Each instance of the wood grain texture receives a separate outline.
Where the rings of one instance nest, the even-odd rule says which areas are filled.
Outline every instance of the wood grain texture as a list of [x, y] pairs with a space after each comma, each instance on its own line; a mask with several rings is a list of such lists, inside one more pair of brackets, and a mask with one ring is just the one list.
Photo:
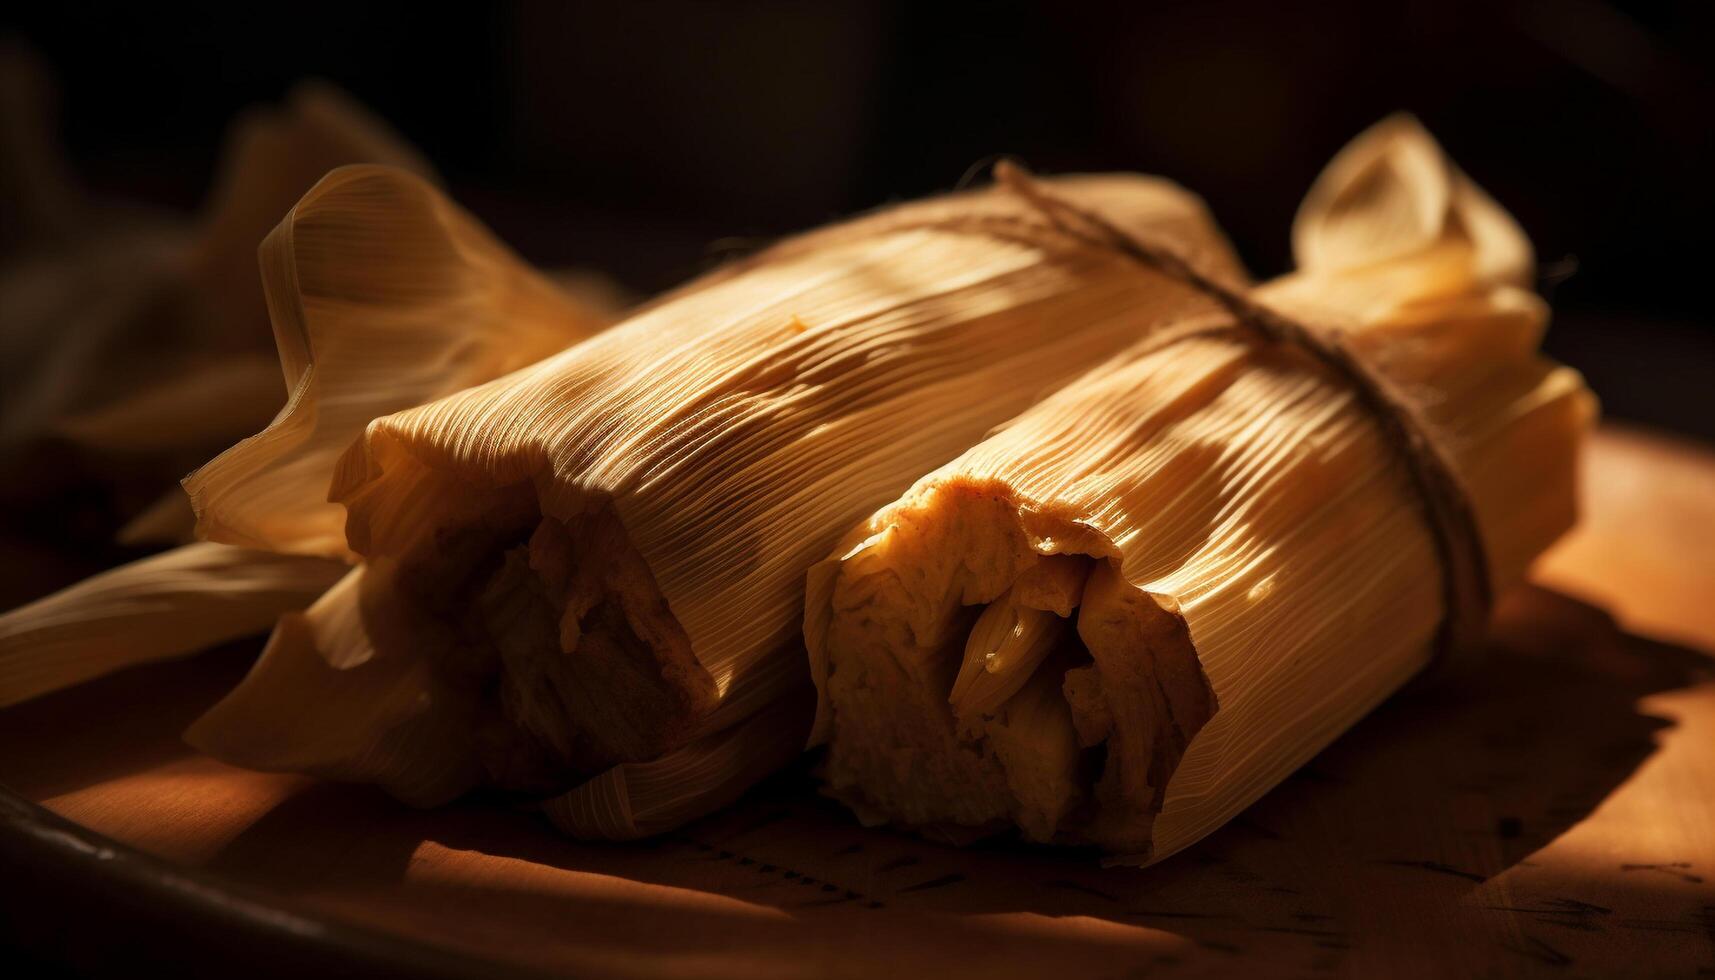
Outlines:
[[176, 733], [241, 674], [255, 644], [183, 663], [150, 667], [0, 713], [0, 780], [59, 814], [153, 854], [264, 890], [291, 908], [518, 965], [605, 976], [983, 975], [1148, 976], [1210, 975], [1497, 976], [1715, 975], [1715, 529], [1715, 456], [1702, 448], [1610, 429], [1597, 438], [1586, 464], [1587, 521], [1538, 567], [1535, 585], [1503, 601], [1485, 660], [1405, 690], [1223, 831], [1159, 867], [1100, 870], [1093, 855], [996, 845], [961, 852], [860, 826], [816, 794], [803, 770], [781, 775], [728, 811], [662, 841], [640, 845], [581, 845], [555, 837], [538, 816], [489, 799], [427, 812], [405, 810], [373, 790], [237, 771], [191, 753]]

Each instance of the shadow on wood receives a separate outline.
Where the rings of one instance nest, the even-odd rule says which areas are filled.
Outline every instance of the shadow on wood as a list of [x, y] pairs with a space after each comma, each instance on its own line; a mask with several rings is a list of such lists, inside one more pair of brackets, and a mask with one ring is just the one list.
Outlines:
[[[1202, 967], [1233, 958], [1286, 971], [1381, 968], [1407, 957], [1457, 973], [1479, 973], [1501, 962], [1516, 970], [1682, 968], [1715, 964], [1708, 858], [1651, 848], [1696, 832], [1651, 823], [1678, 819], [1649, 789], [1667, 740], [1708, 779], [1710, 738], [1715, 702], [1708, 655], [1621, 632], [1604, 612], [1551, 591], [1526, 589], [1503, 604], [1488, 656], [1464, 671], [1414, 686], [1389, 702], [1221, 832], [1154, 869], [1099, 869], [1094, 855], [996, 843], [960, 851], [857, 825], [841, 808], [816, 796], [805, 764], [768, 782], [730, 810], [656, 843], [593, 846], [559, 839], [539, 817], [495, 799], [472, 799], [433, 812], [405, 809], [372, 789], [239, 774], [184, 750], [176, 733], [244, 669], [240, 653], [133, 671], [0, 714], [0, 775], [32, 799], [76, 801], [114, 781], [185, 778], [186, 800], [136, 790], [170, 811], [124, 815], [151, 828], [191, 806], [209, 822], [180, 858], [284, 897], [290, 906], [518, 962], [604, 971], [643, 950], [682, 963], [852, 965], [883, 959], [921, 969], [1099, 969], [1117, 964]], [[69, 735], [63, 719], [94, 719]], [[164, 829], [129, 837], [167, 841]]]

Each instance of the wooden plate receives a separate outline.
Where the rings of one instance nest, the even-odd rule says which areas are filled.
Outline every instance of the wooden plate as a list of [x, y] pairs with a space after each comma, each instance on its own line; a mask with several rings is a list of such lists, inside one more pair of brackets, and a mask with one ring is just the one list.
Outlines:
[[14, 792], [0, 803], [1, 928], [40, 962], [130, 970], [167, 961], [200, 973], [490, 976], [551, 971], [590, 976], [1023, 975], [1106, 976], [1204, 974], [1518, 975], [1715, 974], [1715, 598], [1715, 455], [1684, 444], [1610, 429], [1597, 438], [1586, 464], [1587, 521], [1498, 612], [1492, 651], [1478, 668], [1404, 691], [1223, 831], [1155, 869], [1100, 870], [1090, 855], [998, 845], [959, 851], [860, 826], [816, 794], [803, 770], [776, 777], [729, 811], [648, 845], [582, 845], [557, 838], [537, 816], [476, 799], [429, 813], [404, 809], [373, 790], [235, 770], [192, 753], [177, 733], [240, 676], [257, 646], [141, 669], [0, 713], [0, 777]]

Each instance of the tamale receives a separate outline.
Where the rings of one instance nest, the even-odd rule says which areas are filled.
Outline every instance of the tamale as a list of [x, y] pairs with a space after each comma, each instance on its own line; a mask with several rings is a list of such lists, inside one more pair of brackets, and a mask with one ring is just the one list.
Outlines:
[[[1471, 521], [1475, 576], [1504, 589], [1575, 519], [1574, 461], [1595, 405], [1578, 375], [1536, 354], [1548, 311], [1529, 291], [1530, 245], [1511, 219], [1456, 168], [1414, 120], [1396, 116], [1361, 136], [1331, 163], [1307, 197], [1293, 228], [1297, 272], [1234, 298], [1215, 320], [1187, 326], [1176, 342], [1146, 341], [1076, 380], [934, 472], [852, 530], [810, 574], [804, 630], [820, 698], [816, 728], [826, 789], [863, 817], [950, 839], [1013, 831], [1032, 841], [1096, 844], [1125, 864], [1158, 861], [1209, 833], [1271, 788], [1432, 661], [1456, 613], [1455, 561], [1427, 495], [1452, 492]], [[1425, 444], [1390, 437], [1393, 410], [1362, 398], [1366, 377], [1397, 395]], [[1299, 345], [1248, 328], [1239, 313], [1249, 308], [1316, 333]], [[1449, 469], [1451, 487], [1434, 490], [1412, 475], [1424, 452]], [[1332, 370], [1327, 352], [1349, 351], [1351, 372]]]
[[[344, 543], [364, 562], [340, 588], [278, 630], [252, 676], [187, 735], [198, 748], [237, 764], [377, 782], [411, 803], [435, 803], [482, 784], [534, 796], [561, 827], [576, 835], [622, 838], [656, 832], [707, 811], [801, 751], [811, 702], [800, 634], [804, 572], [849, 525], [1058, 385], [1165, 324], [1215, 309], [1206, 295], [1060, 232], [1007, 188], [987, 188], [895, 208], [786, 242], [685, 288], [604, 334], [505, 378], [374, 422], [322, 485], [347, 514]], [[1244, 274], [1198, 200], [1159, 179], [1089, 175], [1052, 181], [1055, 192], [1098, 208], [1132, 232], [1170, 242], [1200, 274], [1239, 287]], [[278, 549], [295, 527], [238, 490], [245, 474], [273, 466], [240, 448], [219, 465], [234, 479], [190, 481], [210, 537]], [[362, 345], [327, 343], [312, 351], [310, 374], [338, 375]], [[282, 311], [294, 303], [290, 276], [271, 278], [270, 297]], [[367, 318], [390, 316], [388, 297], [372, 292]], [[374, 236], [377, 251], [398, 240], [409, 264], [409, 235]], [[362, 235], [361, 211], [328, 218]]]

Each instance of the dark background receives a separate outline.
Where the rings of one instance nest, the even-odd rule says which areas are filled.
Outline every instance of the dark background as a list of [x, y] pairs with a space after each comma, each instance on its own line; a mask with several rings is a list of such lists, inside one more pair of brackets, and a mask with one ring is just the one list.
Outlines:
[[[1516, 216], [1534, 240], [1556, 314], [1547, 349], [1586, 372], [1611, 417], [1715, 440], [1715, 323], [1709, 306], [1708, 239], [1715, 226], [1715, 3], [1578, 0], [1345, 0], [1317, 5], [1270, 0], [1098, 3], [1045, 0], [976, 4], [818, 0], [618, 0], [606, 3], [519, 3], [448, 10], [433, 2], [120, 4], [15, 0], [0, 11], [0, 32], [35, 48], [58, 78], [63, 137], [82, 183], [95, 194], [190, 210], [202, 203], [227, 126], [240, 109], [277, 100], [305, 76], [329, 78], [393, 124], [437, 165], [457, 197], [535, 262], [605, 269], [640, 294], [666, 287], [749, 245], [864, 208], [952, 187], [978, 163], [1009, 152], [1041, 171], [1136, 169], [1174, 177], [1205, 196], [1257, 276], [1286, 269], [1288, 226], [1299, 198], [1328, 157], [1363, 128], [1397, 108], [1416, 112], [1466, 170]], [[75, 577], [59, 542], [11, 562], [33, 593]], [[9, 952], [22, 974], [65, 971]], [[52, 911], [74, 902], [38, 888], [28, 896]], [[142, 909], [120, 921], [161, 922]], [[94, 568], [95, 544], [76, 559]]]
[[11, 4], [0, 29], [36, 48], [59, 78], [64, 138], [84, 184], [96, 192], [192, 209], [208, 186], [225, 124], [244, 106], [278, 100], [294, 80], [316, 75], [336, 82], [394, 124], [443, 171], [454, 194], [536, 262], [602, 268], [642, 293], [673, 284], [737, 248], [879, 203], [951, 187], [978, 161], [1011, 152], [1041, 171], [1133, 169], [1167, 174], [1204, 194], [1258, 276], [1286, 268], [1288, 227], [1296, 203], [1324, 161], [1356, 132], [1396, 108], [1413, 110], [1533, 237], [1557, 317], [1547, 347], [1585, 372], [1614, 417], [1715, 438], [1715, 328], [1707, 305], [1707, 240], [1715, 218], [1715, 4], [1529, 0], [1301, 4], [1224, 0], [1177, 4], [1044, 2], [980, 4], [638, 0], [621, 3], [521, 3], [448, 12], [431, 3]]

